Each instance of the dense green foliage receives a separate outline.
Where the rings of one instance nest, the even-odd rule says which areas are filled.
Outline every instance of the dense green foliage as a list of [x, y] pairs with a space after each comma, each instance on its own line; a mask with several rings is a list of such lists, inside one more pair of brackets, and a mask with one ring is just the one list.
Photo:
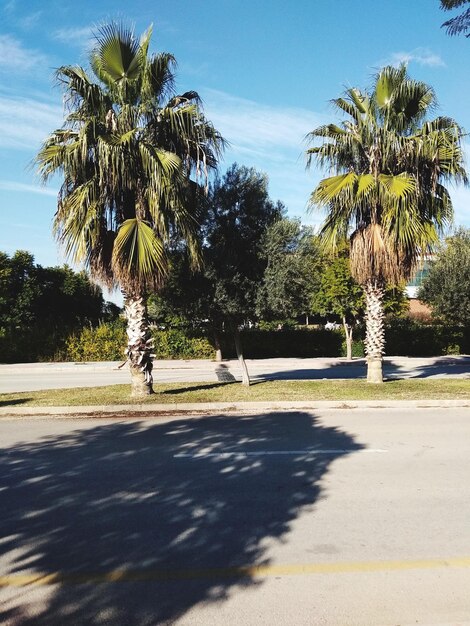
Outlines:
[[312, 312], [311, 302], [318, 289], [323, 262], [323, 258], [312, 228], [302, 227], [299, 220], [284, 218], [276, 221], [267, 228], [261, 243], [261, 256], [265, 261], [265, 267], [262, 279], [258, 285], [256, 299], [256, 312], [258, 319], [279, 321], [307, 316]]
[[[309, 328], [299, 329], [288, 328], [283, 330], [264, 330], [254, 329], [241, 332], [246, 358], [266, 358], [289, 357], [309, 358], [320, 357], [341, 357], [347, 355], [343, 332]], [[388, 356], [407, 356], [422, 357], [470, 353], [470, 329], [426, 324], [405, 318], [389, 320], [386, 325], [387, 351]], [[123, 322], [102, 324], [94, 328], [87, 327], [69, 337], [61, 354], [64, 360], [80, 361], [125, 360], [122, 348], [125, 331]], [[215, 359], [215, 349], [213, 338], [199, 331], [179, 328], [160, 329], [152, 326], [151, 332], [154, 339], [157, 359]], [[220, 340], [225, 358], [235, 358], [236, 354], [231, 333], [221, 333]], [[355, 331], [352, 349], [352, 357], [364, 357], [364, 351], [361, 336], [362, 329], [358, 327]]]
[[125, 360], [124, 350], [125, 340], [125, 324], [120, 320], [113, 323], [102, 323], [95, 327], [90, 326], [82, 328], [68, 337], [65, 343], [61, 356], [63, 360], [80, 362], [83, 361], [114, 361]]
[[[275, 331], [249, 330], [241, 332], [247, 358], [301, 357], [342, 356], [342, 333], [320, 329]], [[122, 323], [102, 324], [95, 328], [85, 328], [80, 332], [73, 335], [67, 340], [64, 356], [67, 360], [81, 361], [124, 360], [122, 345], [125, 329]], [[155, 344], [155, 352], [157, 359], [213, 359], [215, 355], [214, 341], [202, 332], [179, 328], [171, 328], [161, 329], [154, 325], [151, 329]], [[232, 333], [223, 332], [220, 337], [225, 358], [236, 358]]]
[[99, 320], [109, 319], [117, 315], [119, 309], [111, 303], [105, 303], [100, 289], [91, 283], [84, 272], [77, 273], [68, 267], [43, 267], [35, 263], [32, 255], [24, 251], [18, 251], [11, 256], [0, 252], [0, 348], [1, 358], [3, 362], [19, 361], [26, 362], [51, 358], [60, 351], [66, 336], [74, 330], [88, 324], [97, 324]]
[[426, 357], [470, 353], [470, 327], [460, 327], [436, 324], [424, 324], [408, 318], [397, 318], [389, 321], [385, 327], [387, 346], [387, 355], [392, 356], [405, 356]]
[[268, 196], [266, 176], [253, 169], [233, 164], [222, 178], [215, 181], [201, 207], [203, 242], [203, 268], [199, 271], [192, 270], [185, 246], [174, 249], [173, 267], [164, 288], [149, 300], [149, 310], [154, 319], [162, 321], [177, 316], [185, 319], [187, 324], [201, 327], [201, 323], [209, 326], [212, 332], [221, 332], [224, 325], [228, 328], [238, 327], [242, 322], [255, 319], [258, 288], [262, 280], [267, 261], [262, 252], [262, 241], [268, 227], [282, 217], [283, 205], [273, 203]]
[[311, 302], [311, 309], [325, 316], [333, 315], [351, 325], [355, 324], [357, 319], [364, 313], [364, 298], [362, 289], [352, 277], [349, 262], [349, 250], [345, 243], [338, 251], [338, 255], [330, 256], [325, 260], [318, 290], [313, 295]]
[[419, 299], [431, 306], [433, 316], [449, 324], [470, 327], [470, 229], [461, 229], [453, 236], [448, 238], [430, 265], [429, 273], [424, 280], [419, 293]]

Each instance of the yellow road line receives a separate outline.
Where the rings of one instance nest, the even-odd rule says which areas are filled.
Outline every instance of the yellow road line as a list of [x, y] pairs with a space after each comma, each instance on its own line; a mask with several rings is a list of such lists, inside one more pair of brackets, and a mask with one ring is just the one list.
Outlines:
[[410, 570], [415, 569], [460, 568], [470, 568], [470, 556], [461, 558], [383, 561], [349, 562], [246, 566], [240, 567], [169, 570], [114, 570], [107, 572], [72, 573], [60, 572], [47, 573], [15, 574], [0, 576], [0, 587], [36, 585], [69, 584], [94, 584], [116, 582], [145, 582], [172, 581], [209, 578], [267, 577], [280, 576], [322, 574], [331, 574]]

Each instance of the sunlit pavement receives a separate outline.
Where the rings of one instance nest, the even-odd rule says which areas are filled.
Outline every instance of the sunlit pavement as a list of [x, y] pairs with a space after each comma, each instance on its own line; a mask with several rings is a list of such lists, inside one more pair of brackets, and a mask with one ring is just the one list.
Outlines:
[[[130, 376], [127, 366], [119, 367], [123, 363], [115, 362], [100, 362], [98, 363], [45, 363], [0, 365], [0, 392], [32, 391], [44, 389], [108, 385], [129, 382]], [[275, 359], [247, 359], [248, 369], [253, 380], [265, 379], [286, 380], [309, 380], [366, 378], [365, 359], [357, 359], [350, 362], [339, 358], [279, 358]], [[219, 362], [198, 360], [155, 361], [154, 377], [156, 382], [201, 382], [241, 380], [240, 366], [237, 360]], [[399, 357], [386, 357], [384, 361], [385, 376], [390, 379], [403, 378], [438, 378], [447, 377], [470, 378], [470, 356], [465, 356], [447, 357], [415, 358]]]

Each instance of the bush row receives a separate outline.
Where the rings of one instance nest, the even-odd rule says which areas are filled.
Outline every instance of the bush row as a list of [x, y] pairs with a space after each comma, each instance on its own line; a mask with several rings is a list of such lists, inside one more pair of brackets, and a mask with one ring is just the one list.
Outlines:
[[[0, 336], [0, 361], [5, 362], [23, 362], [44, 360], [84, 361], [123, 360], [126, 341], [125, 324], [121, 321], [110, 323], [104, 323], [94, 328], [88, 327], [65, 338], [55, 335], [48, 335], [43, 329], [19, 333], [13, 337]], [[284, 330], [247, 330], [241, 333], [245, 358], [304, 357], [336, 357], [346, 355], [343, 330], [330, 331], [319, 329], [288, 329]], [[451, 328], [440, 325], [427, 325], [407, 319], [398, 319], [389, 324], [386, 329], [386, 354], [392, 356], [436, 356], [450, 354], [470, 354], [470, 328]], [[163, 330], [153, 329], [156, 356], [160, 359], [212, 359], [216, 356], [212, 340], [205, 334], [177, 328]], [[236, 357], [233, 336], [224, 333], [221, 338], [223, 358], [232, 358]], [[353, 344], [353, 356], [360, 357], [364, 355], [360, 328]]]

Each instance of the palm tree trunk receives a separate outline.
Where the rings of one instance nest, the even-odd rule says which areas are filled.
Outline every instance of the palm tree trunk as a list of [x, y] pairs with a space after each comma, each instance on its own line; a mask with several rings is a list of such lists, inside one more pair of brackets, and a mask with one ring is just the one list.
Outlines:
[[365, 318], [366, 326], [365, 349], [367, 360], [367, 382], [376, 383], [383, 383], [383, 376], [382, 359], [384, 352], [385, 343], [384, 330], [384, 310], [383, 305], [384, 287], [381, 282], [372, 280], [367, 282], [364, 288], [366, 303], [366, 311]]
[[237, 357], [239, 361], [241, 367], [242, 373], [242, 384], [248, 386], [250, 385], [250, 379], [248, 371], [245, 360], [243, 354], [242, 344], [238, 327], [235, 324], [233, 329], [234, 335], [234, 340], [236, 349]]
[[125, 352], [129, 362], [131, 375], [131, 397], [143, 397], [153, 393], [153, 389], [152, 385], [153, 381], [152, 371], [153, 367], [153, 340], [150, 333], [145, 298], [140, 294], [129, 295], [124, 293], [124, 304], [127, 321], [127, 332], [128, 340], [127, 347]]
[[345, 316], [343, 316], [342, 319], [343, 326], [345, 334], [346, 342], [346, 348], [347, 354], [346, 356], [347, 360], [352, 360], [352, 326], [348, 325]]

